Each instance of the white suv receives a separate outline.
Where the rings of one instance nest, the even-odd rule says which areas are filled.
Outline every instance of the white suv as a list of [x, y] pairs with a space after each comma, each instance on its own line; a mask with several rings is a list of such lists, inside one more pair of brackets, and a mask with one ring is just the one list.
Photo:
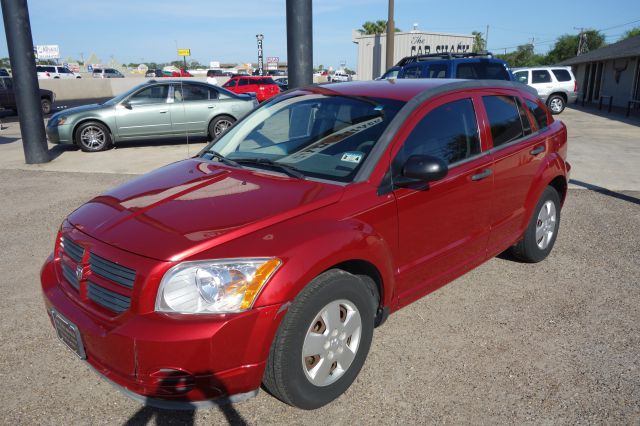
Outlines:
[[63, 66], [45, 65], [37, 65], [36, 68], [38, 79], [72, 79], [81, 78], [80, 74], [76, 74], [67, 68]]
[[112, 68], [94, 68], [92, 73], [92, 77], [95, 78], [125, 78], [125, 76], [117, 70]]
[[546, 67], [516, 68], [512, 70], [515, 80], [528, 85], [536, 89], [540, 98], [545, 102], [553, 114], [560, 114], [564, 109], [567, 103], [574, 102], [577, 98], [577, 82], [571, 70], [571, 67], [551, 66]]

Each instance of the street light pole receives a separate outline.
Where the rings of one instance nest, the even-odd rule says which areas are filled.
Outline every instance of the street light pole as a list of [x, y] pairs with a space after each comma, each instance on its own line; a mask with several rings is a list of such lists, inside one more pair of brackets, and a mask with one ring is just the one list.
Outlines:
[[387, 70], [394, 66], [394, 42], [395, 34], [394, 11], [394, 0], [388, 0], [388, 16], [386, 34], [386, 68]]
[[45, 132], [42, 108], [35, 64], [34, 49], [27, 4], [27, 0], [1, 0], [1, 4], [9, 55], [13, 72], [13, 84], [20, 124], [25, 160], [27, 164], [35, 164], [49, 162], [50, 160]]
[[288, 85], [290, 89], [312, 84], [313, 82], [313, 67], [312, 63], [313, 59], [312, 40], [312, 0], [286, 0], [287, 39]]

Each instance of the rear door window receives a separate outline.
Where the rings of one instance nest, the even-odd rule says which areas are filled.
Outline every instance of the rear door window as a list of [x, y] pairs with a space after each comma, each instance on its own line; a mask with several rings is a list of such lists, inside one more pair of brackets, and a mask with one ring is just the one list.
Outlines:
[[426, 71], [425, 77], [430, 78], [446, 78], [447, 76], [447, 71], [448, 65], [446, 64], [431, 64], [427, 66]]
[[510, 75], [502, 63], [496, 62], [464, 62], [457, 64], [456, 74], [456, 78], [463, 79], [477, 79], [510, 80]]
[[429, 155], [441, 158], [449, 164], [456, 163], [481, 152], [478, 126], [472, 100], [467, 98], [447, 103], [435, 108], [422, 118], [405, 141], [402, 152], [403, 160], [412, 155]]
[[546, 70], [532, 70], [532, 84], [543, 83], [548, 83], [552, 81], [549, 72]]
[[483, 103], [487, 114], [493, 141], [493, 146], [496, 147], [503, 145], [518, 139], [524, 136], [524, 132], [516, 98], [512, 96], [483, 96]]
[[562, 82], [571, 81], [572, 79], [571, 75], [568, 70], [564, 69], [553, 69], [552, 71], [556, 79], [560, 82]]

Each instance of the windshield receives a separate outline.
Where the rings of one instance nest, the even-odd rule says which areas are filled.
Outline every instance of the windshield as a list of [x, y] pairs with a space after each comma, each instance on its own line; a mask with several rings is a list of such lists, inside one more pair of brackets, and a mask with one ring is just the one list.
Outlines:
[[211, 160], [217, 154], [246, 165], [242, 160], [253, 160], [251, 167], [261, 167], [265, 164], [254, 160], [266, 160], [288, 166], [307, 176], [343, 182], [350, 182], [385, 129], [404, 103], [396, 100], [335, 95], [307, 94], [278, 98], [256, 110], [205, 150], [201, 157]]

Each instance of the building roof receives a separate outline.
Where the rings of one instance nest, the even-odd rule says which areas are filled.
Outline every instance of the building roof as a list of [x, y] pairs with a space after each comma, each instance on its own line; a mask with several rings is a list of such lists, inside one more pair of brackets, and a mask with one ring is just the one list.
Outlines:
[[601, 48], [566, 60], [561, 62], [560, 65], [572, 65], [590, 62], [629, 57], [640, 56], [640, 35], [639, 35]]

